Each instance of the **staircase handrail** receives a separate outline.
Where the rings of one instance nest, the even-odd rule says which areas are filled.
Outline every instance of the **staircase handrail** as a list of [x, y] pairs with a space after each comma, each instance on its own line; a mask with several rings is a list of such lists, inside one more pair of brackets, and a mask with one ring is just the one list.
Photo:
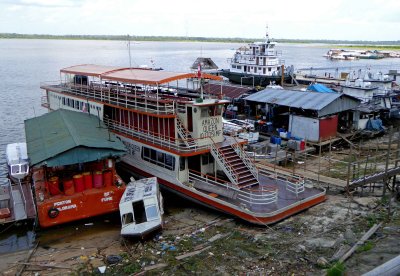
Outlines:
[[233, 178], [231, 179], [234, 184], [238, 184], [238, 174], [231, 166], [227, 165], [228, 161], [227, 163], [226, 158], [223, 152], [218, 148], [217, 147], [215, 141], [210, 137], [212, 143], [210, 145], [210, 149], [212, 153], [213, 151], [217, 158], [217, 162], [219, 162], [222, 168], [226, 170], [227, 173], [228, 171], [228, 178]]
[[[177, 126], [178, 134], [182, 137], [185, 144], [189, 147], [197, 146], [197, 144], [194, 138], [188, 138], [189, 134], [190, 135], [192, 134], [187, 130], [183, 124], [183, 123], [178, 116], [176, 117], [177, 121]], [[193, 145], [189, 144], [191, 143], [195, 144]]]
[[238, 154], [243, 161], [246, 166], [257, 180], [258, 180], [258, 174], [259, 172], [257, 167], [255, 164], [247, 154], [242, 148], [239, 144], [235, 137], [233, 137], [235, 143], [231, 145]]

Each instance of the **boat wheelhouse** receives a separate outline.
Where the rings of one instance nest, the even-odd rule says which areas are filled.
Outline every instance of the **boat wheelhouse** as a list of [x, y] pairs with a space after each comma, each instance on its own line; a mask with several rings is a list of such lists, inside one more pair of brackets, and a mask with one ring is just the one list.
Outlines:
[[164, 212], [163, 209], [163, 200], [161, 195], [156, 177], [149, 178], [146, 178], [135, 181], [131, 179], [131, 181], [127, 186], [119, 204], [121, 219], [121, 235], [125, 237], [138, 237], [142, 238], [157, 230], [162, 228], [162, 217]]
[[44, 228], [95, 216], [118, 211], [119, 202], [125, 189], [125, 184], [115, 171], [115, 159], [126, 153], [126, 148], [113, 134], [108, 132], [107, 127], [96, 116], [60, 109], [25, 121], [25, 130], [28, 154], [32, 171], [32, 182], [37, 210], [37, 216], [40, 227]]
[[325, 190], [305, 187], [304, 179], [300, 177], [279, 175], [263, 170], [259, 170], [243, 149], [244, 140], [223, 135], [222, 113], [227, 101], [202, 95], [202, 90], [198, 91], [192, 88], [206, 79], [220, 80], [220, 77], [201, 73], [182, 73], [92, 65], [79, 65], [61, 69], [60, 82], [40, 84], [46, 93], [42, 100], [43, 105], [51, 110], [66, 109], [97, 115], [113, 133], [124, 143], [129, 153], [121, 158], [122, 164], [131, 171], [145, 177], [156, 177], [161, 187], [196, 202], [253, 223], [262, 225], [275, 222], [321, 202], [325, 199]]
[[240, 84], [256, 86], [266, 86], [272, 83], [286, 81], [290, 79], [293, 72], [293, 67], [290, 66], [285, 69], [285, 62], [282, 58], [281, 60], [282, 52], [275, 49], [276, 42], [270, 40], [268, 32], [267, 31], [265, 41], [251, 43], [246, 46], [242, 46], [235, 51], [234, 57], [227, 60], [230, 65], [230, 68], [219, 71], [221, 75], [228, 78], [232, 82]]

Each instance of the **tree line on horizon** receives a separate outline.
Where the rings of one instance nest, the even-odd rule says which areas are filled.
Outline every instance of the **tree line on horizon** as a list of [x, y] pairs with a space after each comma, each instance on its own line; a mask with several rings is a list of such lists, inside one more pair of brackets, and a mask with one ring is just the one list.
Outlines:
[[[0, 39], [9, 39], [13, 38], [22, 39], [58, 39], [81, 40], [111, 40], [128, 41], [128, 35], [59, 35], [37, 34], [29, 34], [7, 33], [0, 33]], [[233, 38], [224, 38], [220, 37], [216, 38], [210, 37], [198, 37], [176, 36], [129, 36], [129, 40], [134, 41], [175, 41], [208, 42], [242, 43], [248, 43], [262, 41], [265, 39], [259, 39], [241, 38], [237, 37]], [[368, 45], [400, 45], [400, 40], [394, 41], [375, 41], [353, 40], [341, 40], [319, 39], [273, 39], [274, 41], [284, 43], [313, 43], [336, 44], [345, 44]]]

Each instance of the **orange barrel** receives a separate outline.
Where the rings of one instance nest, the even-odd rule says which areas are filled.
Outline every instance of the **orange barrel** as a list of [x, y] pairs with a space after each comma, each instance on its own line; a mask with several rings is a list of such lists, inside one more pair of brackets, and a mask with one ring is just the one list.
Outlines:
[[50, 193], [50, 195], [57, 195], [61, 193], [59, 185], [59, 178], [56, 176], [49, 178], [48, 187], [48, 189]]
[[85, 189], [89, 189], [93, 188], [93, 183], [92, 183], [93, 181], [91, 172], [84, 172], [83, 175], [83, 177]]
[[70, 180], [65, 180], [63, 183], [64, 191], [65, 195], [73, 195], [75, 193], [74, 182], [71, 178]]
[[84, 182], [83, 177], [81, 174], [78, 174], [73, 176], [73, 180], [75, 188], [76, 193], [77, 192], [81, 192], [85, 190]]
[[96, 188], [102, 188], [103, 186], [103, 178], [102, 171], [95, 171], [93, 177], [93, 187]]
[[112, 171], [110, 170], [105, 170], [103, 173], [103, 180], [104, 186], [108, 187], [112, 186]]

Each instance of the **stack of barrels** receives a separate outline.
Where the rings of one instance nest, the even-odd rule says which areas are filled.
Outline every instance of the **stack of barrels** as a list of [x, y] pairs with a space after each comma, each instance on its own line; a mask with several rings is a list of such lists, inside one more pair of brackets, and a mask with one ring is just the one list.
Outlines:
[[[64, 180], [62, 184], [65, 195], [73, 195], [74, 193], [78, 193], [88, 189], [108, 187], [112, 186], [113, 181], [113, 175], [111, 170], [103, 170], [105, 171], [84, 172], [80, 174], [73, 175], [72, 179]], [[48, 184], [48, 190], [51, 195], [57, 195], [62, 194], [60, 187], [59, 177], [55, 176], [49, 179]]]

